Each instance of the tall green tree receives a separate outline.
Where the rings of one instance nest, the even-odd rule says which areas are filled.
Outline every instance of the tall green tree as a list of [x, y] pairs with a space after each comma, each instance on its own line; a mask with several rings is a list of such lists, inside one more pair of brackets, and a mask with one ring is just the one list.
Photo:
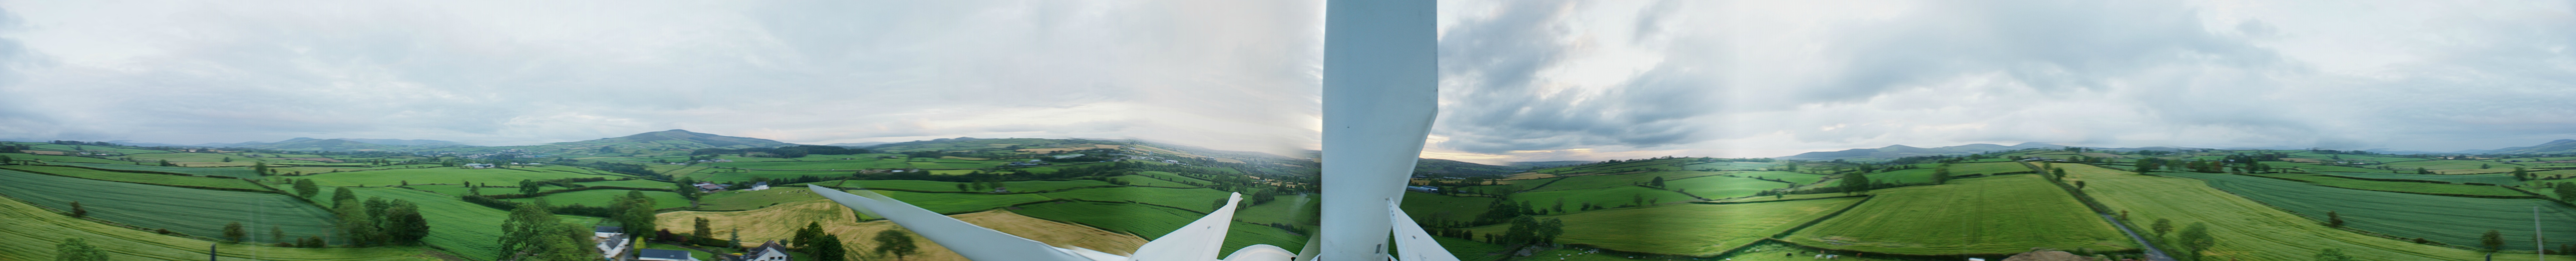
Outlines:
[[646, 233], [651, 233], [656, 230], [656, 211], [653, 207], [657, 204], [656, 200], [646, 195], [641, 191], [630, 191], [629, 193], [620, 197], [614, 208], [616, 215], [614, 219], [620, 223], [629, 235], [642, 235]]
[[2499, 230], [2492, 230], [2492, 229], [2482, 234], [2480, 241], [2481, 246], [2485, 247], [2484, 251], [2491, 252], [2501, 251], [2500, 250], [2504, 243], [2504, 239], [2501, 235]]
[[390, 206], [383, 214], [378, 216], [378, 227], [382, 229], [386, 243], [394, 245], [411, 246], [421, 245], [423, 240], [429, 233], [430, 227], [417, 205], [411, 202], [402, 200], [392, 200]]
[[531, 180], [525, 180], [523, 179], [520, 183], [519, 190], [520, 194], [533, 195], [542, 191], [542, 184]]
[[58, 261], [108, 261], [108, 256], [104, 251], [95, 246], [89, 244], [86, 238], [73, 237], [65, 239], [56, 245], [57, 254], [55, 260]]
[[699, 199], [703, 196], [703, 192], [693, 185], [696, 182], [688, 178], [682, 178], [674, 183], [675, 187], [674, 192], [678, 193], [683, 198], [691, 202], [691, 207], [695, 208]]
[[888, 229], [878, 233], [873, 239], [877, 243], [873, 251], [880, 254], [895, 255], [899, 261], [909, 255], [915, 254], [919, 252], [919, 247], [908, 233], [904, 232], [899, 229]]
[[266, 175], [271, 174], [272, 170], [263, 162], [256, 162], [250, 167], [256, 175]]
[[819, 242], [819, 237], [824, 233], [820, 227], [818, 222], [809, 222], [809, 225], [794, 232], [788, 243], [788, 244], [798, 248], [804, 248], [808, 249], [816, 247]]
[[1860, 193], [1864, 193], [1871, 189], [1872, 185], [1866, 175], [1859, 173], [1851, 173], [1849, 174], [1844, 174], [1842, 179], [1838, 185], [1846, 194]]
[[1650, 186], [1658, 188], [1665, 188], [1665, 180], [1662, 176], [1657, 176], [1652, 179], [1649, 184]]
[[[335, 201], [333, 210], [339, 221], [335, 227], [340, 233], [343, 239], [348, 241], [348, 245], [359, 247], [372, 246], [382, 234], [376, 229], [376, 218], [370, 215], [364, 203], [351, 199], [340, 199]], [[343, 187], [338, 193], [347, 193], [347, 189]], [[335, 198], [343, 197], [336, 194]]]
[[710, 221], [702, 217], [694, 218], [694, 229], [692, 235], [691, 233], [692, 240], [703, 239], [712, 239], [714, 234], [710, 227]]
[[2177, 239], [2180, 243], [2185, 252], [2182, 256], [2186, 256], [2191, 257], [2187, 260], [2203, 260], [2203, 253], [2208, 250], [2216, 244], [2215, 238], [2211, 235], [2205, 222], [2195, 222], [2182, 229]]
[[296, 179], [296, 180], [293, 186], [299, 196], [309, 199], [316, 196], [320, 191], [318, 185], [313, 181], [309, 179]]
[[1950, 179], [1951, 174], [1950, 165], [1949, 163], [1940, 163], [1935, 169], [1931, 177], [1931, 183], [1936, 185], [1941, 184], [1946, 184], [1946, 181]]
[[245, 240], [247, 233], [240, 222], [229, 222], [223, 229], [222, 234], [225, 239], [226, 243], [234, 244], [238, 244]]
[[330, 201], [333, 202], [335, 207], [342, 203], [346, 202], [355, 203], [357, 199], [355, 193], [353, 193], [351, 189], [347, 187], [337, 187], [334, 191]]
[[2174, 228], [2170, 220], [2162, 218], [2156, 219], [2151, 226], [2151, 227], [2157, 236], [2161, 237], [2167, 235], [2167, 233], [2173, 230]]
[[581, 232], [587, 232], [577, 226], [562, 223], [558, 217], [550, 213], [549, 204], [541, 199], [534, 203], [521, 204], [512, 210], [501, 226], [502, 237], [498, 238], [500, 254], [495, 260], [530, 260], [565, 261], [594, 259], [595, 256], [585, 258], [583, 253], [590, 251], [576, 241], [586, 241], [589, 236]]

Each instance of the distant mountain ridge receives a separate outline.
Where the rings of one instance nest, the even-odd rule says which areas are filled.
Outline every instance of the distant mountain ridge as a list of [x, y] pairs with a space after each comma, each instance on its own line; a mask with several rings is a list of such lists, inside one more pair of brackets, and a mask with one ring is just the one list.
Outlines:
[[1924, 148], [1901, 145], [1893, 145], [1872, 149], [1851, 149], [1838, 151], [1818, 152], [1810, 152], [1789, 156], [1776, 158], [1790, 160], [1823, 160], [1872, 158], [1877, 159], [1888, 159], [1915, 156], [1919, 156], [1980, 153], [1990, 151], [2003, 151], [2042, 148], [2063, 148], [2067, 146], [2036, 142], [2026, 142], [2010, 146], [1983, 143], [1931, 148]]
[[654, 142], [665, 143], [678, 142], [681, 147], [716, 148], [758, 148], [792, 146], [797, 144], [788, 143], [765, 139], [728, 136], [693, 132], [680, 129], [650, 132], [618, 137], [582, 141], [553, 143], [549, 145], [592, 145], [637, 142]]
[[2549, 154], [2576, 153], [2576, 139], [2560, 139], [2533, 146], [2512, 147], [2472, 152], [2476, 154]]

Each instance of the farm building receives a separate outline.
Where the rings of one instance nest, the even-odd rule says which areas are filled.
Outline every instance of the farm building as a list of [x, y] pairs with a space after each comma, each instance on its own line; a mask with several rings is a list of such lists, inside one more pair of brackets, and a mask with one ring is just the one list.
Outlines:
[[699, 188], [703, 192], [708, 192], [721, 191], [725, 189], [725, 185], [708, 182], [709, 183], [701, 183], [692, 185]]
[[764, 182], [757, 182], [749, 188], [743, 191], [755, 191], [766, 190], [770, 188], [767, 182], [763, 181]]
[[595, 248], [600, 251], [605, 259], [614, 260], [623, 255], [631, 244], [631, 238], [624, 234], [622, 227], [606, 226], [599, 226], [594, 228], [594, 238]]
[[742, 254], [734, 258], [737, 261], [792, 261], [786, 250], [778, 241], [768, 241], [757, 247], [750, 249], [750, 253]]
[[635, 260], [654, 261], [700, 261], [693, 257], [689, 251], [677, 250], [651, 249], [640, 249]]
[[1407, 186], [1406, 190], [1410, 191], [1426, 193], [1435, 193], [1439, 190], [1437, 188], [1426, 186]]

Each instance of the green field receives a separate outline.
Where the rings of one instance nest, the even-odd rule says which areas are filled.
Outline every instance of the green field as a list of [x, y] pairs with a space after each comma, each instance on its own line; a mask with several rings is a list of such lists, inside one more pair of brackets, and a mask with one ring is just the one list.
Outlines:
[[[147, 228], [165, 229], [190, 235], [219, 236], [226, 223], [241, 222], [247, 227], [263, 231], [272, 226], [283, 228], [292, 236], [328, 236], [336, 220], [329, 211], [299, 201], [291, 197], [277, 194], [193, 189], [73, 178], [5, 170], [0, 171], [0, 190], [1, 194], [50, 208], [68, 211], [70, 202], [79, 200], [92, 218]], [[267, 242], [269, 238], [258, 238], [254, 241]]]
[[[1726, 250], [1751, 244], [1768, 237], [1781, 233], [1812, 220], [1824, 217], [1863, 199], [1857, 197], [1740, 204], [1681, 204], [1593, 211], [1541, 217], [1563, 219], [1567, 225], [1558, 243], [1584, 244], [1621, 251], [1696, 256], [1711, 256]], [[1500, 234], [1508, 227], [1503, 225], [1490, 225], [1474, 228], [1477, 234]]]
[[1169, 172], [1157, 171], [1144, 171], [1136, 174], [1137, 175], [1145, 176], [1174, 182], [1187, 183], [1194, 187], [1206, 184], [1210, 184], [1214, 182], [1203, 179], [1189, 177]]
[[1274, 195], [1274, 201], [1263, 204], [1250, 204], [1254, 201], [1248, 194], [1235, 214], [1235, 220], [1248, 223], [1262, 224], [1275, 223], [1288, 224], [1311, 228], [1313, 224], [1319, 222], [1320, 204], [1319, 195], [1293, 195]]
[[1165, 207], [1138, 204], [1071, 201], [1024, 205], [1011, 212], [1036, 218], [1081, 224], [1109, 231], [1133, 234], [1148, 239], [1158, 238], [1205, 215], [1200, 213]]
[[[1540, 182], [1531, 184], [1547, 184], [1542, 187], [1537, 187], [1529, 192], [1580, 190], [1645, 184], [1658, 177], [1669, 181], [1693, 178], [1715, 176], [1721, 174], [1717, 172], [1688, 171], [1657, 171], [1632, 174], [1600, 175], [1590, 175], [1566, 177], [1552, 183]], [[1743, 178], [1723, 177], [1715, 177], [1721, 179], [1749, 181], [1779, 185], [1773, 188], [1785, 187], [1785, 183], [1761, 181]], [[1707, 183], [1715, 184], [1730, 182], [1716, 181]], [[1711, 187], [1708, 189], [1718, 189], [1718, 187]], [[1727, 186], [1731, 188], [1736, 186]]]
[[897, 159], [883, 159], [864, 158], [856, 160], [795, 161], [730, 162], [704, 163], [699, 165], [734, 168], [782, 170], [836, 170], [851, 171], [863, 169], [881, 169], [912, 168], [911, 164], [903, 160]]
[[634, 180], [617, 180], [574, 183], [587, 186], [607, 186], [622, 187], [645, 188], [662, 188], [675, 186], [673, 182], [668, 182], [649, 180], [638, 179]]
[[1716, 176], [1702, 176], [1670, 180], [1666, 181], [1666, 188], [1684, 192], [1704, 198], [1714, 199], [1752, 196], [1762, 191], [1773, 189], [1787, 188], [1791, 185], [1786, 183], [1734, 177]]
[[1567, 211], [1576, 211], [1581, 204], [1588, 203], [1609, 207], [1624, 205], [1642, 205], [1687, 202], [1697, 200], [1686, 195], [1677, 192], [1634, 186], [1622, 186], [1600, 189], [1572, 190], [1516, 193], [1509, 196], [1509, 200], [1528, 202], [1531, 206], [1541, 208], [1553, 208], [1560, 199], [1564, 202], [1563, 208]]
[[[66, 238], [84, 238], [109, 254], [109, 260], [153, 260], [184, 261], [207, 260], [206, 250], [213, 242], [158, 234], [150, 232], [107, 225], [58, 214], [14, 200], [0, 199], [0, 224], [5, 224], [6, 229], [0, 229], [0, 260], [55, 260], [55, 244]], [[415, 247], [332, 248], [280, 248], [242, 244], [238, 245], [220, 245], [220, 257], [214, 261], [291, 260], [298, 261], [434, 261], [438, 260], [418, 255], [426, 249]], [[267, 229], [253, 229], [249, 236], [256, 238], [267, 238]]]
[[603, 175], [590, 175], [549, 171], [527, 171], [507, 169], [426, 168], [421, 169], [400, 169], [316, 174], [308, 176], [284, 177], [294, 179], [310, 179], [323, 186], [389, 186], [398, 185], [403, 182], [426, 183], [446, 183], [473, 182], [509, 186], [513, 186], [522, 180], [544, 180], [574, 178], [615, 177]]
[[0, 166], [0, 167], [14, 170], [45, 173], [91, 179], [123, 182], [183, 186], [236, 189], [260, 191], [269, 190], [245, 180], [227, 177], [221, 178], [157, 174], [118, 172], [73, 167], [53, 166], [21, 165]]
[[1073, 190], [1061, 192], [1039, 193], [1049, 198], [1096, 201], [1119, 202], [1132, 202], [1184, 209], [1203, 213], [1215, 210], [1217, 202], [1227, 198], [1228, 192], [1205, 188], [1185, 189], [1144, 187], [1114, 187]]
[[773, 189], [757, 191], [741, 191], [711, 194], [701, 198], [699, 210], [751, 210], [784, 203], [825, 199], [811, 193], [808, 187], [802, 186], [773, 186]]
[[171, 167], [152, 165], [112, 164], [81, 163], [58, 163], [63, 165], [110, 169], [146, 171], [173, 173], [206, 176], [224, 176], [242, 178], [260, 178], [258, 174], [246, 168], [238, 167], [214, 167], [202, 168], [180, 167]]
[[2423, 168], [2431, 170], [2476, 169], [2482, 169], [2481, 165], [2488, 166], [2487, 168], [2504, 168], [2508, 169], [2519, 165], [2508, 163], [2468, 160], [2430, 160], [2426, 161], [2412, 161], [2385, 163], [2380, 165], [2395, 169], [2408, 170], [2410, 171], [2417, 168]]
[[[2349, 232], [2326, 227], [2318, 221], [2287, 213], [2205, 185], [2212, 183], [2194, 179], [2135, 175], [2131, 172], [2088, 166], [2064, 166], [2070, 174], [2070, 180], [2088, 181], [2087, 193], [2112, 209], [2129, 213], [2128, 224], [2143, 224], [2159, 219], [2169, 219], [2178, 227], [2196, 223], [2207, 223], [2217, 243], [2210, 255], [2241, 260], [2311, 260], [2313, 254], [2324, 248], [2342, 249], [2353, 256], [2385, 260], [2444, 260], [2463, 261], [2480, 260], [2480, 252], [2412, 243]], [[2334, 189], [2286, 181], [2272, 180], [2306, 187]], [[2403, 195], [2414, 194], [2374, 192]]]
[[[380, 197], [393, 200], [406, 200], [418, 205], [431, 228], [431, 234], [423, 241], [430, 245], [443, 248], [460, 257], [475, 260], [490, 260], [498, 255], [497, 251], [501, 225], [508, 217], [507, 211], [464, 202], [452, 197], [430, 193], [396, 188], [351, 188], [362, 197]], [[593, 224], [598, 222], [598, 218], [562, 215], [556, 215], [566, 223]]]
[[2119, 250], [2134, 249], [2138, 246], [2105, 221], [2095, 215], [2064, 190], [2036, 174], [1958, 180], [1942, 185], [1907, 187], [1872, 191], [1873, 198], [1848, 212], [1791, 235], [1786, 240], [1811, 247], [1869, 252], [1920, 255], [1970, 254], [2005, 254], [2027, 252], [2032, 248]]
[[[2322, 165], [2306, 163], [2284, 162], [2262, 162], [2275, 168], [2294, 168], [2312, 172], [2343, 172], [2366, 173], [2381, 173], [2400, 172], [2398, 171], [2365, 168], [2344, 166]], [[2412, 169], [2402, 171], [2412, 175]]]
[[1015, 204], [1051, 200], [1046, 196], [1041, 196], [1037, 194], [991, 194], [969, 193], [922, 193], [898, 191], [875, 190], [879, 193], [911, 205], [918, 206], [931, 211], [944, 214], [957, 214], [980, 211], [1009, 206]]
[[2460, 195], [2510, 197], [2530, 197], [2531, 195], [2503, 187], [2486, 185], [2440, 184], [2432, 183], [2364, 180], [2322, 175], [2296, 174], [2254, 174], [2259, 176], [2285, 178], [2299, 180], [2326, 186], [2354, 189], [2446, 195]]
[[2455, 245], [2478, 246], [2480, 234], [2489, 229], [2502, 230], [2508, 245], [2532, 245], [2530, 232], [2535, 206], [2540, 207], [2547, 234], [2576, 234], [2576, 208], [2569, 208], [2539, 199], [2502, 199], [2457, 197], [2345, 189], [2283, 180], [2237, 175], [2194, 173], [2173, 173], [2165, 175], [2208, 180], [2209, 186], [2298, 213], [2322, 223], [2326, 211], [2338, 211], [2349, 227], [2409, 238], [2419, 237]]
[[821, 170], [799, 171], [759, 171], [729, 172], [736, 170], [716, 169], [706, 169], [686, 176], [688, 177], [707, 181], [724, 182], [748, 181], [758, 178], [781, 179], [808, 176], [822, 176], [828, 179], [837, 179], [841, 177], [848, 177], [854, 171], [825, 171]]
[[[632, 190], [620, 190], [601, 189], [558, 193], [534, 198], [506, 199], [509, 201], [527, 203], [542, 199], [546, 200], [550, 204], [560, 206], [578, 204], [589, 206], [614, 206], [614, 198], [625, 195]], [[689, 207], [687, 200], [675, 192], [651, 191], [643, 191], [647, 196], [655, 199], [655, 209]]]
[[1488, 197], [1470, 197], [1450, 196], [1428, 193], [1408, 192], [1403, 194], [1403, 198], [1399, 207], [1418, 222], [1428, 223], [1442, 221], [1472, 221], [1489, 210], [1492, 203], [1501, 199]]
[[40, 155], [20, 153], [0, 153], [0, 156], [5, 156], [18, 161], [35, 160], [39, 160], [51, 163], [75, 162], [90, 163], [121, 164], [132, 164], [133, 162], [94, 158], [70, 156], [50, 155]]
[[[2031, 172], [2029, 168], [2017, 162], [1989, 162], [1985, 163], [1957, 163], [1951, 164], [1951, 176], [1989, 175], [2011, 173], [2022, 173]], [[1915, 169], [1911, 169], [1874, 173], [1866, 175], [1872, 182], [1891, 183], [1927, 183], [1931, 181], [1931, 175], [1937, 171], [1937, 165]]]
[[1807, 174], [1803, 173], [1780, 171], [1759, 171], [1755, 172], [1731, 173], [1725, 174], [1731, 176], [1752, 178], [1757, 177], [1765, 179], [1780, 180], [1798, 184], [1805, 184], [1817, 182], [1823, 179], [1826, 175]]
[[1130, 185], [1136, 186], [1159, 187], [1194, 188], [1198, 186], [1174, 182], [1150, 177], [1142, 175], [1124, 175], [1115, 177], [1114, 179], [1126, 182]]

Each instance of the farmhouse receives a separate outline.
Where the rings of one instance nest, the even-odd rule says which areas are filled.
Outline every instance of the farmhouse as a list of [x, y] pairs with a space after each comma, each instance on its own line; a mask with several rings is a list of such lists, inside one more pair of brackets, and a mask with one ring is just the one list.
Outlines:
[[792, 261], [783, 246], [777, 241], [768, 241], [757, 247], [750, 249], [750, 253], [742, 254], [735, 258], [735, 261]]
[[656, 261], [699, 261], [692, 256], [691, 252], [680, 250], [648, 249], [639, 249], [638, 254], [635, 260]]
[[620, 256], [624, 255], [631, 243], [631, 238], [624, 234], [622, 227], [608, 226], [598, 226], [594, 228], [594, 238], [595, 248], [601, 252], [604, 259], [615, 260]]
[[702, 192], [706, 192], [723, 191], [726, 186], [721, 184], [717, 184], [709, 182], [692, 185], [699, 188]]
[[1410, 191], [1426, 193], [1436, 193], [1439, 189], [1433, 187], [1425, 186], [1407, 186], [1406, 190]]
[[464, 166], [469, 168], [478, 169], [491, 168], [497, 166], [493, 164], [472, 163], [464, 164]]
[[770, 189], [769, 188], [768, 182], [762, 181], [764, 182], [757, 182], [751, 186], [752, 187], [744, 190], [745, 191], [757, 191]]

